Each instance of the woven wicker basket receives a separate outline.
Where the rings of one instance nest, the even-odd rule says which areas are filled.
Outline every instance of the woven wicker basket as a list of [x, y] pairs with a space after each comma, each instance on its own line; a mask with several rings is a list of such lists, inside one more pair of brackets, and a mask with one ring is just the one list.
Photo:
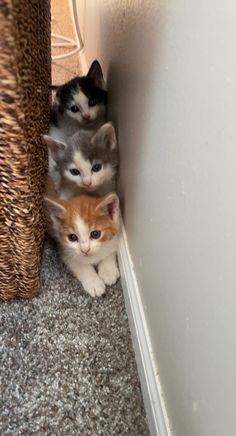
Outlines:
[[17, 296], [28, 298], [36, 294], [39, 288], [39, 275], [40, 263], [44, 234], [43, 199], [47, 161], [47, 153], [44, 145], [41, 140], [40, 133], [47, 131], [49, 116], [50, 51], [50, 0], [0, 0], [0, 37], [1, 45], [0, 68], [0, 238], [0, 299], [7, 299]]

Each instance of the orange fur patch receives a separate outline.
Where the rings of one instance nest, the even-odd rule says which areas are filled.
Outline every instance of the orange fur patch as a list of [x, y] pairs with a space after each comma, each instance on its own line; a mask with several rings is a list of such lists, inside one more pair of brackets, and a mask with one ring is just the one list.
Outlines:
[[100, 239], [99, 237], [99, 241], [107, 241], [117, 234], [119, 230], [118, 225], [108, 216], [103, 214], [102, 211], [96, 209], [103, 199], [104, 198], [99, 197], [95, 197], [86, 195], [82, 195], [66, 200], [61, 200], [53, 198], [53, 201], [61, 205], [65, 208], [65, 212], [61, 214], [60, 220], [59, 231], [62, 237], [67, 238], [68, 233], [75, 233], [75, 224], [76, 218], [79, 214], [80, 217], [88, 227], [90, 231], [99, 230], [103, 233]]
[[57, 196], [56, 188], [53, 180], [49, 175], [47, 175], [46, 184], [46, 196], [49, 198], [56, 198]]

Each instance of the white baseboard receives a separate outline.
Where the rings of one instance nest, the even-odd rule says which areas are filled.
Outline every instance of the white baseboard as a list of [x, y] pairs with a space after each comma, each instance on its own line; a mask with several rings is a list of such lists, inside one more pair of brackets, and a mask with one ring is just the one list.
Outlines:
[[128, 246], [125, 230], [122, 223], [122, 228], [118, 255], [121, 274], [121, 279], [124, 292], [125, 302], [129, 320], [131, 332], [143, 395], [144, 403], [148, 419], [150, 432], [151, 436], [166, 436], [171, 434], [168, 419], [162, 394], [161, 386], [158, 378], [156, 365], [153, 359], [153, 355], [146, 321], [145, 317], [139, 289], [134, 270]]

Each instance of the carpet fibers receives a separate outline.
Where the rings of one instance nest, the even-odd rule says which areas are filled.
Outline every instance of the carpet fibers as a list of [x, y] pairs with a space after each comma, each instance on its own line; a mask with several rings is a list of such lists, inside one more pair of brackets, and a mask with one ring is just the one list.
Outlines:
[[99, 435], [106, 436], [120, 435], [125, 436], [144, 436], [149, 435], [143, 404], [121, 287], [120, 283], [108, 289], [106, 294], [100, 299], [93, 299], [82, 291], [80, 284], [66, 269], [59, 259], [52, 241], [48, 240], [45, 245], [41, 276], [42, 289], [38, 297], [31, 300], [17, 300], [0, 303], [0, 325], [1, 331], [0, 354], [0, 436], [36, 435], [91, 436]]

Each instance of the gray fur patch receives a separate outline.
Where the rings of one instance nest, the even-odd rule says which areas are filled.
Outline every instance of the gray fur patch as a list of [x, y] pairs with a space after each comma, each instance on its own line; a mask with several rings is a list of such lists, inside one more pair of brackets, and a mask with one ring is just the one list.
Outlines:
[[67, 147], [65, 151], [64, 156], [56, 161], [58, 168], [62, 174], [69, 164], [74, 163], [74, 156], [76, 152], [80, 152], [83, 156], [85, 160], [88, 160], [91, 164], [96, 161], [105, 165], [110, 164], [115, 170], [117, 173], [119, 162], [119, 155], [118, 148], [113, 149], [109, 149], [104, 141], [99, 140], [94, 144], [90, 143], [95, 133], [90, 131], [80, 130], [67, 140]]

